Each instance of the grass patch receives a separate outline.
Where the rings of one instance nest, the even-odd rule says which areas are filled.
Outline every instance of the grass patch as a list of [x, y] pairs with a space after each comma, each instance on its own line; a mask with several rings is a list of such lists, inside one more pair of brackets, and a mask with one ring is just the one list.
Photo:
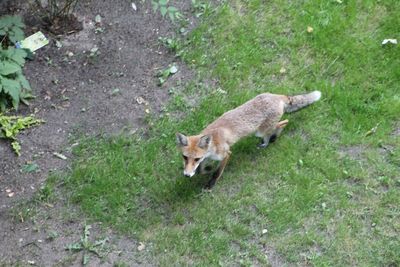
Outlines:
[[[182, 56], [201, 72], [205, 72], [218, 80], [220, 87], [228, 93], [223, 95], [217, 90], [209, 90], [198, 107], [179, 105], [185, 98], [181, 96], [174, 99], [172, 108], [187, 114], [183, 120], [166, 116], [156, 121], [145, 139], [120, 137], [84, 140], [75, 151], [76, 159], [66, 181], [71, 197], [92, 219], [101, 221], [152, 245], [152, 253], [161, 266], [178, 265], [210, 266], [240, 264], [246, 266], [270, 264], [265, 248], [273, 246], [285, 263], [308, 264], [323, 266], [373, 266], [400, 265], [400, 222], [399, 137], [393, 134], [400, 108], [400, 51], [398, 46], [380, 46], [381, 41], [398, 33], [400, 1], [288, 1], [238, 1], [219, 6], [188, 38]], [[316, 89], [323, 91], [322, 101], [302, 111], [286, 116], [290, 122], [282, 137], [266, 150], [257, 150], [255, 137], [246, 138], [234, 146], [232, 158], [221, 180], [210, 194], [200, 191], [207, 177], [182, 178], [182, 163], [174, 144], [176, 131], [194, 135], [224, 112], [264, 91], [293, 94]], [[312, 33], [307, 32], [308, 25], [314, 29]], [[268, 234], [262, 234], [262, 229], [268, 229]]]

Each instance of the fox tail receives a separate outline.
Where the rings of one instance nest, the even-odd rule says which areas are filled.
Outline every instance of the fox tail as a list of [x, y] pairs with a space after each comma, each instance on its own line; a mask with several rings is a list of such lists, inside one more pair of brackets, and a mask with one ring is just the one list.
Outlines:
[[292, 96], [285, 96], [285, 112], [289, 113], [292, 112], [296, 111], [309, 105], [317, 101], [321, 98], [321, 92], [319, 91], [313, 91], [313, 92], [305, 94], [298, 95]]

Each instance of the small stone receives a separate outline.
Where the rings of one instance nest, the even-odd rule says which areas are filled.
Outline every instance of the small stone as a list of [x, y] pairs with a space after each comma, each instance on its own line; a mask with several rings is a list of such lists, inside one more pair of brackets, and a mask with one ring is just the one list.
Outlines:
[[267, 229], [263, 229], [262, 232], [263, 235], [267, 233], [269, 231]]
[[138, 248], [137, 246], [138, 251], [141, 251], [145, 249], [145, 244], [141, 242], [140, 241]]

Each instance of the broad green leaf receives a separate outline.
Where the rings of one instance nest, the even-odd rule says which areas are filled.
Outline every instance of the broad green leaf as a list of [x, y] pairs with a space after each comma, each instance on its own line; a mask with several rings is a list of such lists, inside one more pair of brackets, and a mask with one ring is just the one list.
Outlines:
[[166, 6], [168, 2], [168, 0], [159, 0], [159, 4], [162, 5]]
[[7, 15], [8, 16], [4, 16], [0, 18], [0, 29], [4, 29], [4, 28], [9, 26], [13, 23], [12, 22], [11, 16]]
[[168, 11], [174, 13], [178, 11], [179, 10], [175, 7], [171, 6], [169, 8], [168, 6]]
[[168, 15], [172, 22], [176, 21], [175, 20], [175, 13], [171, 12], [168, 12]]
[[5, 76], [8, 75], [15, 73], [19, 71], [21, 71], [21, 67], [18, 64], [7, 60], [7, 61], [0, 62], [0, 74]]
[[21, 28], [24, 28], [25, 26], [20, 16], [13, 16], [7, 15], [0, 18], [0, 29], [2, 29], [6, 27], [8, 27], [8, 28], [14, 25]]
[[0, 80], [3, 86], [3, 91], [9, 95], [10, 96], [11, 96], [14, 108], [18, 108], [19, 101], [20, 97], [21, 85], [18, 81], [11, 79], [6, 78], [4, 77], [0, 77]]
[[21, 28], [15, 26], [11, 28], [11, 31], [14, 32], [14, 37], [19, 41], [23, 40], [24, 38], [24, 33], [21, 29]]
[[25, 28], [25, 24], [23, 23], [22, 18], [21, 16], [13, 16], [13, 24], [18, 27], [21, 28]]
[[14, 36], [10, 35], [8, 36], [11, 42], [14, 43], [16, 43], [20, 40]]
[[6, 36], [6, 31], [2, 29], [0, 29], [0, 35], [4, 36], [5, 34]]
[[31, 89], [30, 85], [28, 81], [25, 77], [21, 72], [18, 72], [17, 75], [17, 79], [20, 83], [23, 89], [31, 90]]
[[5, 57], [14, 61], [22, 67], [25, 63], [25, 57], [27, 57], [27, 52], [23, 49], [16, 48], [12, 47], [7, 48], [9, 49], [4, 50], [0, 50], [0, 53]]
[[152, 1], [153, 8], [153, 12], [157, 11], [157, 10], [159, 6], [157, 2], [156, 1]]
[[165, 16], [167, 12], [167, 8], [165, 6], [161, 6], [160, 9], [161, 15], [164, 17]]
[[39, 166], [35, 163], [29, 163], [25, 165], [24, 165], [21, 170], [26, 173], [37, 172], [39, 168]]

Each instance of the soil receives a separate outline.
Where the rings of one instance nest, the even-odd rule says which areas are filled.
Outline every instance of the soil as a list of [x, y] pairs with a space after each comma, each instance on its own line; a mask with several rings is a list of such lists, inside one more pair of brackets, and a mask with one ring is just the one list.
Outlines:
[[[34, 60], [27, 62], [23, 72], [31, 84], [35, 98], [29, 106], [22, 106], [17, 114], [22, 115], [34, 114], [38, 118], [45, 120], [44, 124], [27, 130], [18, 137], [22, 147], [22, 155], [17, 157], [7, 141], [0, 140], [0, 265], [32, 264], [40, 266], [81, 266], [83, 252], [74, 253], [64, 249], [67, 245], [80, 240], [84, 226], [84, 219], [78, 216], [66, 220], [65, 214], [76, 214], [73, 207], [67, 207], [63, 203], [41, 207], [38, 215], [27, 221], [21, 213], [15, 215], [16, 207], [31, 198], [44, 183], [50, 172], [65, 170], [71, 162], [71, 149], [76, 143], [70, 140], [77, 140], [84, 135], [95, 136], [101, 134], [109, 135], [122, 133], [131, 134], [146, 127], [146, 117], [150, 114], [158, 115], [168, 101], [168, 87], [185, 83], [193, 77], [191, 71], [171, 53], [159, 43], [158, 37], [175, 36], [177, 26], [172, 24], [158, 13], [153, 13], [150, 1], [136, 1], [137, 11], [132, 8], [131, 1], [119, 0], [114, 1], [100, 0], [90, 0], [80, 1], [74, 14], [82, 26], [82, 30], [68, 35], [54, 35], [46, 30], [41, 21], [31, 15], [32, 6], [25, 1], [8, 0], [0, 2], [0, 15], [9, 14], [22, 14], [27, 25], [26, 34], [41, 30], [50, 38], [50, 44], [37, 51]], [[138, 242], [129, 238], [119, 236], [109, 229], [95, 225], [91, 231], [93, 240], [101, 236], [108, 236], [107, 247], [111, 248], [106, 257], [101, 258], [92, 254], [88, 266], [111, 266], [118, 262], [126, 262], [129, 266], [142, 265], [151, 265], [146, 257], [142, 256], [146, 250], [139, 253], [137, 249]], [[176, 61], [180, 70], [161, 87], [157, 85], [156, 73]], [[190, 15], [190, 0], [171, 3], [184, 13]], [[21, 170], [25, 164], [34, 162], [39, 166], [39, 172], [25, 173]], [[54, 155], [55, 151], [66, 156], [66, 161]], [[96, 14], [101, 16], [101, 23], [95, 23]], [[49, 238], [54, 233], [57, 237]], [[138, 100], [140, 96], [145, 102]]]

